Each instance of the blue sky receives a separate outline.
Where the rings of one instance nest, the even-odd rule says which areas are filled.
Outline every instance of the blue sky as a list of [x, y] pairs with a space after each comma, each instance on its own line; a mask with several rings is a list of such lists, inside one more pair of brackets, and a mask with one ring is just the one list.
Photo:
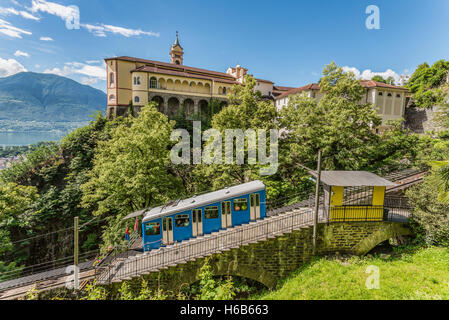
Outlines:
[[[22, 71], [49, 72], [66, 76], [105, 91], [105, 76], [103, 61], [105, 57], [124, 55], [163, 61], [169, 61], [169, 46], [173, 43], [176, 31], [180, 32], [180, 40], [185, 52], [184, 61], [185, 65], [225, 72], [229, 66], [242, 65], [258, 78], [269, 79], [280, 85], [298, 87], [318, 80], [324, 65], [333, 61], [368, 78], [377, 72], [396, 75], [412, 72], [422, 62], [432, 63], [440, 59], [449, 59], [449, 0], [379, 0], [249, 1], [227, 1], [91, 0], [0, 0], [0, 78]], [[380, 30], [368, 30], [364, 24], [368, 16], [364, 11], [368, 5], [377, 5], [380, 10]], [[66, 27], [66, 20], [74, 11], [71, 5], [78, 6], [80, 14], [80, 28], [71, 30]]]

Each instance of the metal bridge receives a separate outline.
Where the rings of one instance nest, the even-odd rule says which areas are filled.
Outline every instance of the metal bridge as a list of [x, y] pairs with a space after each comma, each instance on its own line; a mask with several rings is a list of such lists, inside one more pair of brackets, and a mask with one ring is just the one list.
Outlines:
[[[147, 253], [142, 253], [135, 250], [130, 250], [120, 253], [115, 253], [105, 259], [94, 269], [92, 260], [80, 264], [80, 280], [85, 282], [95, 277], [99, 283], [104, 284], [126, 280], [136, 276], [158, 271], [182, 263], [254, 243], [312, 226], [314, 218], [310, 207], [314, 199], [310, 199], [268, 211], [266, 219], [223, 230], [164, 247]], [[16, 299], [24, 296], [35, 284], [37, 290], [47, 290], [64, 286], [74, 276], [66, 273], [66, 266], [44, 272], [0, 283], [0, 299]], [[408, 170], [386, 177], [400, 185], [388, 189], [384, 207], [390, 209], [385, 220], [393, 221], [406, 222], [410, 214], [408, 210], [404, 210], [404, 198], [392, 197], [387, 195], [398, 191], [402, 187], [410, 186], [421, 181], [424, 173], [413, 170]], [[323, 210], [319, 210], [319, 223], [328, 222], [327, 217]]]

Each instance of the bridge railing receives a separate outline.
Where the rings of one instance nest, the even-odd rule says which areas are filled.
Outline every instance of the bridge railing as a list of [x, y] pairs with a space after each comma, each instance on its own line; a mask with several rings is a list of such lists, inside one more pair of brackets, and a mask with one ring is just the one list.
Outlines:
[[[139, 256], [122, 257], [109, 264], [102, 266], [96, 274], [97, 281], [102, 284], [129, 279], [144, 274], [158, 271], [164, 268], [186, 262], [193, 259], [209, 256], [213, 254], [237, 248], [243, 245], [265, 240], [268, 238], [278, 236], [305, 227], [312, 226], [314, 219], [314, 210], [306, 208], [299, 208], [289, 205], [282, 212], [251, 224], [246, 224], [229, 229], [206, 235], [147, 252]], [[387, 220], [394, 221], [397, 217], [404, 219], [409, 216], [409, 209], [403, 208], [394, 208], [382, 206], [367, 206], [363, 208], [358, 205], [353, 207], [349, 206], [333, 207], [332, 209], [340, 212], [339, 219], [328, 219], [326, 212], [322, 207], [319, 211], [319, 223], [367, 221], [382, 221]]]
[[286, 215], [281, 215], [263, 220], [253, 224], [248, 224], [240, 226], [214, 234], [205, 235], [201, 238], [194, 239], [158, 249], [137, 257], [126, 260], [116, 264], [103, 267], [103, 272], [97, 275], [97, 280], [101, 283], [109, 283], [114, 280], [121, 280], [131, 278], [142, 274], [160, 270], [169, 266], [187, 262], [188, 260], [208, 256], [242, 246], [242, 245], [264, 240], [268, 238], [289, 232], [302, 227], [311, 226], [313, 222], [313, 211], [305, 209]]

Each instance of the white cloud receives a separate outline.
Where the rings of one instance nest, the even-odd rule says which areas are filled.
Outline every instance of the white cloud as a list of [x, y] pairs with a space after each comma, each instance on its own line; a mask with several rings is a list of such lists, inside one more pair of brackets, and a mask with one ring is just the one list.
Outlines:
[[356, 77], [356, 78], [364, 80], [371, 80], [374, 76], [378, 75], [384, 77], [382, 78], [386, 79], [390, 77], [393, 77], [396, 83], [399, 81], [400, 77], [396, 72], [390, 69], [385, 70], [387, 71], [381, 72], [374, 72], [369, 69], [367, 69], [362, 72], [360, 72], [357, 68], [353, 67], [346, 66], [342, 68], [345, 72], [353, 72]]
[[85, 85], [90, 85], [97, 84], [99, 79], [97, 78], [83, 77], [81, 83]]
[[22, 38], [22, 34], [31, 35], [32, 33], [28, 31], [15, 27], [10, 23], [7, 21], [0, 19], [0, 33], [4, 34], [10, 37], [17, 38]]
[[40, 37], [40, 40], [43, 41], [55, 41], [50, 37]]
[[118, 34], [127, 37], [138, 36], [142, 35], [159, 37], [161, 35], [155, 32], [149, 31], [144, 31], [140, 29], [133, 29], [115, 26], [102, 24], [98, 25], [86, 24], [81, 24], [81, 28], [82, 27], [86, 29], [91, 33], [99, 37], [106, 37], [107, 33]]
[[14, 53], [14, 56], [19, 57], [20, 57], [20, 56], [29, 58], [31, 56], [28, 53], [18, 50]]
[[[141, 36], [152, 36], [159, 37], [159, 33], [154, 32], [150, 31], [144, 31], [140, 29], [134, 29], [104, 24], [83, 24], [79, 25], [95, 36], [100, 37], [106, 37], [108, 33], [121, 35], [126, 37]], [[50, 2], [45, 0], [32, 0], [32, 5], [29, 10], [34, 13], [38, 12], [42, 12], [57, 16], [66, 21], [72, 21], [73, 17], [77, 17], [79, 13], [77, 8], [73, 6], [65, 6], [54, 2]]]
[[8, 60], [0, 58], [0, 77], [5, 77], [13, 75], [20, 72], [25, 72], [27, 71], [24, 66], [14, 59], [8, 59]]
[[83, 63], [77, 62], [68, 62], [70, 63], [65, 63], [64, 67], [60, 68], [46, 69], [43, 73], [49, 73], [67, 77], [71, 75], [80, 75], [84, 76], [83, 79], [84, 82], [88, 82], [91, 84], [96, 83], [101, 80], [106, 80], [106, 67], [104, 63], [100, 66], [94, 66]]
[[28, 19], [38, 21], [40, 20], [40, 18], [33, 15], [26, 11], [20, 10], [20, 11], [13, 8], [8, 8], [0, 7], [0, 15], [10, 15], [10, 14], [18, 16], [19, 15], [26, 19]]
[[45, 1], [46, 0], [32, 0], [31, 12], [35, 13], [39, 11], [47, 13], [53, 15], [57, 16], [64, 20], [67, 20], [71, 18], [77, 14], [76, 10], [73, 7], [69, 6], [65, 6], [57, 3]]
[[100, 60], [86, 60], [86, 63], [89, 64], [101, 64], [102, 61]]

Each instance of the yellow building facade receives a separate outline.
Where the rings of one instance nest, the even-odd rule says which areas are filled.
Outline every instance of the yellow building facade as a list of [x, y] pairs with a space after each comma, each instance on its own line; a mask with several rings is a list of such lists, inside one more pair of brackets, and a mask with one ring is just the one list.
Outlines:
[[[227, 95], [231, 92], [233, 85], [243, 84], [243, 77], [247, 74], [247, 69], [240, 66], [230, 67], [226, 73], [191, 67], [184, 66], [184, 50], [180, 44], [177, 34], [175, 42], [170, 48], [170, 63], [123, 56], [105, 59], [107, 67], [107, 92], [108, 104], [107, 117], [112, 118], [126, 114], [131, 103], [137, 112], [149, 102], [156, 102], [160, 111], [170, 116], [174, 116], [182, 109], [187, 117], [196, 114], [200, 115], [210, 112], [209, 108], [211, 99], [218, 100], [221, 108], [228, 104]], [[290, 87], [276, 87], [272, 81], [257, 79], [256, 88], [266, 97], [274, 100], [275, 96], [293, 88]]]
[[[359, 104], [372, 104], [376, 111], [382, 120], [382, 124], [377, 128], [373, 128], [378, 134], [388, 128], [387, 122], [403, 119], [405, 115], [405, 110], [408, 100], [407, 96], [409, 92], [408, 89], [402, 87], [369, 80], [363, 80], [359, 83], [365, 88], [366, 92]], [[314, 98], [319, 101], [324, 94], [320, 89], [320, 85], [315, 83], [290, 90], [276, 97], [275, 104], [278, 110], [287, 105], [292, 96], [300, 94], [305, 94], [306, 96]]]

